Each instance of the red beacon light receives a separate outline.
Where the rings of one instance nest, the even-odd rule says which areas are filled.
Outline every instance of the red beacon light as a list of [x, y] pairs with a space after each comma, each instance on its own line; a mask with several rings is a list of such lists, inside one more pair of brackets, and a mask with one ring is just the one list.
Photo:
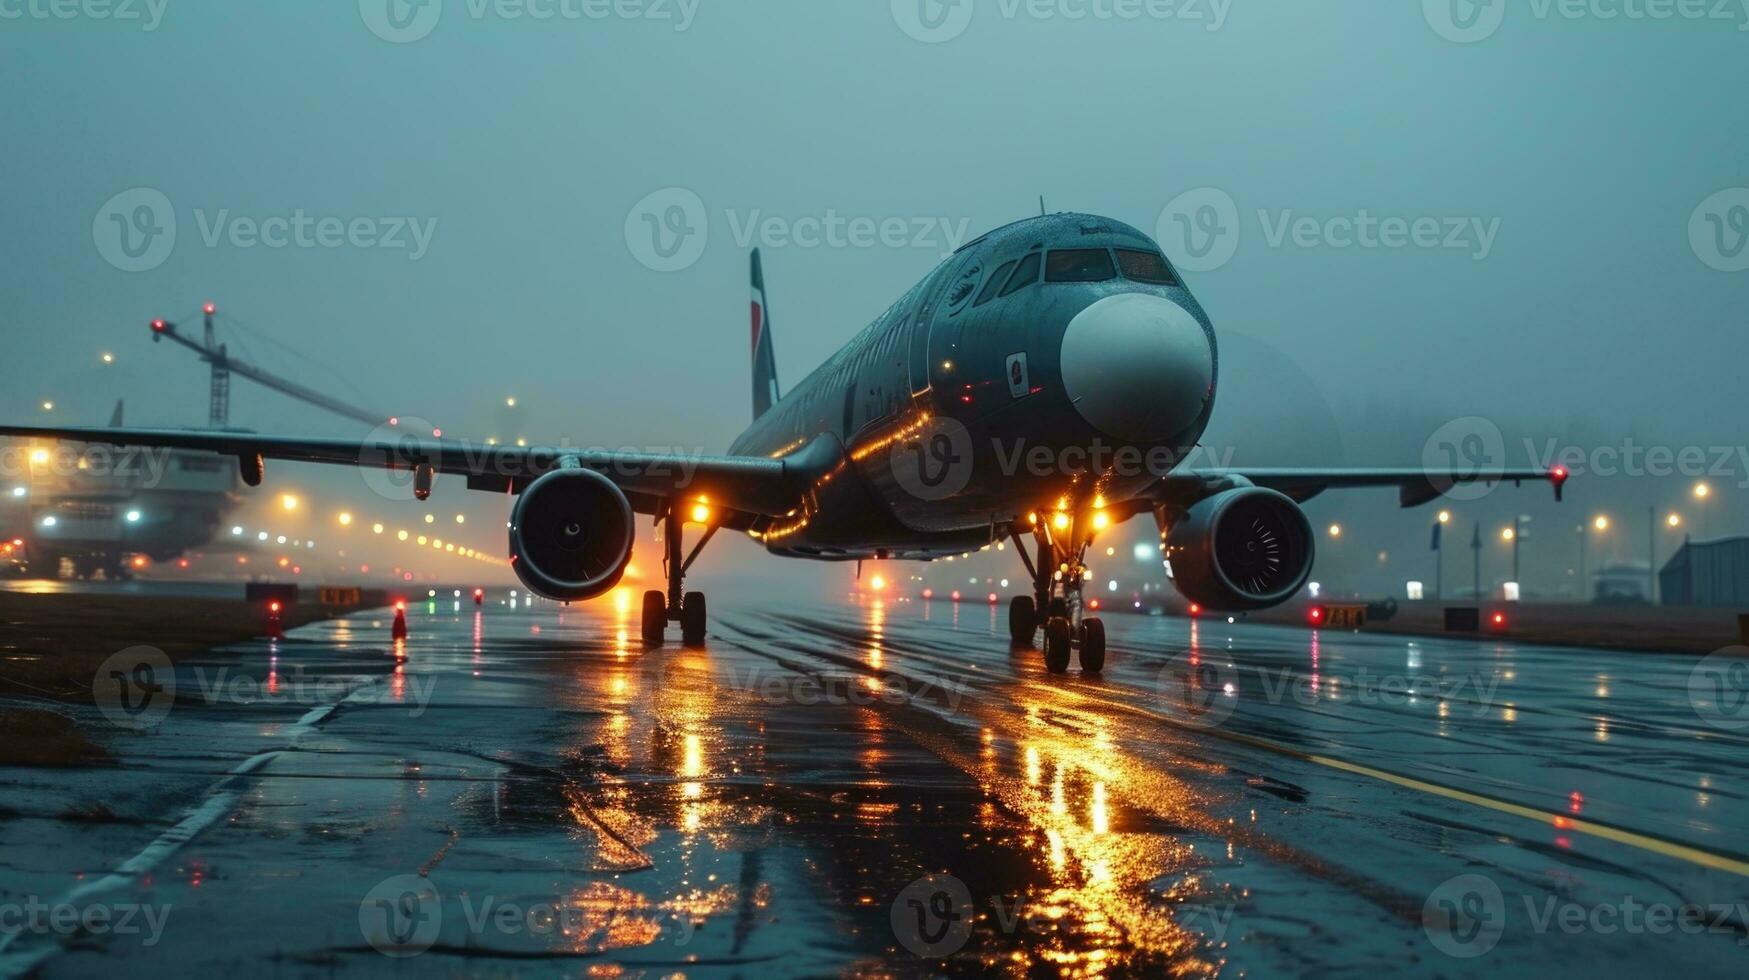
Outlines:
[[1202, 612], [1202, 607], [1197, 603], [1192, 602], [1189, 607], [1189, 612], [1190, 616], [1195, 617], [1200, 616]]
[[1548, 476], [1555, 491], [1557, 502], [1562, 501], [1564, 486], [1572, 474], [1566, 466], [1557, 465], [1550, 470]]
[[214, 315], [216, 312], [216, 306], [213, 302], [208, 302], [203, 305], [203, 313], [208, 316]]
[[1315, 626], [1320, 625], [1325, 621], [1326, 611], [1323, 606], [1315, 606], [1309, 611], [1308, 616], [1310, 623]]
[[167, 329], [168, 325], [166, 321], [162, 319], [156, 319], [151, 322], [151, 329], [155, 332], [163, 332]]
[[1507, 618], [1503, 612], [1496, 612], [1492, 614], [1490, 621], [1493, 627], [1497, 630], [1504, 630], [1507, 624]]

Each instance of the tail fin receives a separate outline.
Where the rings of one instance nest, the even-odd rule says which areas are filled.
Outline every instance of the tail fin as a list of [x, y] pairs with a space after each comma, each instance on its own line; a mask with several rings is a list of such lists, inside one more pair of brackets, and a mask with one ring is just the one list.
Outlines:
[[767, 301], [760, 253], [756, 248], [751, 255], [751, 355], [753, 398], [753, 415], [755, 419], [765, 414], [780, 397], [770, 328], [770, 313]]
[[115, 405], [110, 419], [108, 425], [113, 428], [123, 427], [124, 423], [124, 401], [119, 398]]

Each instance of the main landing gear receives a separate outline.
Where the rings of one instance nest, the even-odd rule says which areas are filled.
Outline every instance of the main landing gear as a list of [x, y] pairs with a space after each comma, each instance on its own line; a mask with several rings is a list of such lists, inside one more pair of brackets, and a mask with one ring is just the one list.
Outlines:
[[647, 645], [660, 645], [664, 640], [667, 623], [680, 623], [683, 646], [698, 647], [704, 645], [707, 623], [707, 603], [703, 592], [682, 592], [684, 576], [716, 532], [718, 526], [710, 523], [699, 540], [682, 561], [681, 555], [683, 521], [677, 503], [671, 502], [660, 519], [663, 525], [664, 551], [663, 565], [667, 580], [667, 591], [649, 590], [644, 593], [642, 612], [642, 638]]
[[1102, 619], [1083, 616], [1082, 594], [1085, 576], [1083, 563], [1087, 542], [1071, 548], [1059, 548], [1042, 522], [1034, 525], [1036, 560], [1028, 554], [1020, 533], [1010, 530], [1010, 538], [1034, 582], [1034, 595], [1013, 597], [1009, 610], [1009, 627], [1014, 646], [1029, 649], [1042, 625], [1044, 661], [1048, 671], [1058, 674], [1067, 672], [1072, 653], [1078, 652], [1083, 674], [1099, 674], [1105, 665], [1106, 641]]

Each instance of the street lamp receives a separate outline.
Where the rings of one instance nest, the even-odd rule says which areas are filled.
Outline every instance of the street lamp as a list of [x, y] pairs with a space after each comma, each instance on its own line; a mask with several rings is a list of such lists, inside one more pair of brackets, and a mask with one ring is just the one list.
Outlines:
[[[1577, 529], [1580, 536], [1580, 579], [1581, 601], [1589, 601], [1588, 556], [1588, 543], [1589, 533], [1586, 525], [1580, 525]], [[1599, 534], [1607, 532], [1611, 523], [1608, 517], [1600, 514], [1591, 522], [1590, 529], [1594, 529]]]

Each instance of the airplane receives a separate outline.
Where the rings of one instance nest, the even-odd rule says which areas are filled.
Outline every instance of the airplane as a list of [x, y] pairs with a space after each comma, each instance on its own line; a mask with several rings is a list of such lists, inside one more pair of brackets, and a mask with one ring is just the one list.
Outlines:
[[[666, 588], [645, 593], [641, 624], [644, 641], [657, 645], [676, 621], [687, 646], [704, 643], [708, 610], [703, 593], [684, 591], [684, 577], [718, 530], [745, 532], [776, 556], [825, 561], [933, 560], [1011, 541], [1030, 576], [1031, 591], [1009, 601], [1010, 639], [1030, 649], [1043, 629], [1043, 660], [1050, 673], [1066, 673], [1074, 653], [1084, 674], [1099, 674], [1106, 660], [1105, 625], [1081, 603], [1087, 549], [1100, 533], [1146, 512], [1156, 519], [1173, 584], [1186, 598], [1209, 610], [1244, 611], [1280, 605], [1302, 590], [1312, 572], [1316, 539], [1300, 504], [1329, 488], [1396, 487], [1402, 507], [1421, 505], [1464, 483], [1549, 480], [1560, 498], [1565, 469], [1369, 469], [1199, 468], [1189, 463], [1215, 408], [1220, 355], [1212, 322], [1157, 243], [1130, 225], [1094, 214], [1058, 213], [1013, 222], [964, 244], [793, 389], [780, 395], [761, 259], [751, 256], [752, 425], [720, 457], [475, 444], [403, 432], [352, 441], [219, 432], [0, 426], [0, 435], [206, 450], [236, 457], [243, 482], [258, 487], [268, 459], [375, 467], [410, 474], [415, 497], [426, 500], [438, 474], [459, 474], [471, 490], [513, 494], [507, 551], [518, 578], [539, 596], [566, 602], [591, 599], [615, 588], [631, 559], [636, 515], [651, 516], [662, 530]], [[703, 529], [683, 556], [683, 535], [688, 524]]]

